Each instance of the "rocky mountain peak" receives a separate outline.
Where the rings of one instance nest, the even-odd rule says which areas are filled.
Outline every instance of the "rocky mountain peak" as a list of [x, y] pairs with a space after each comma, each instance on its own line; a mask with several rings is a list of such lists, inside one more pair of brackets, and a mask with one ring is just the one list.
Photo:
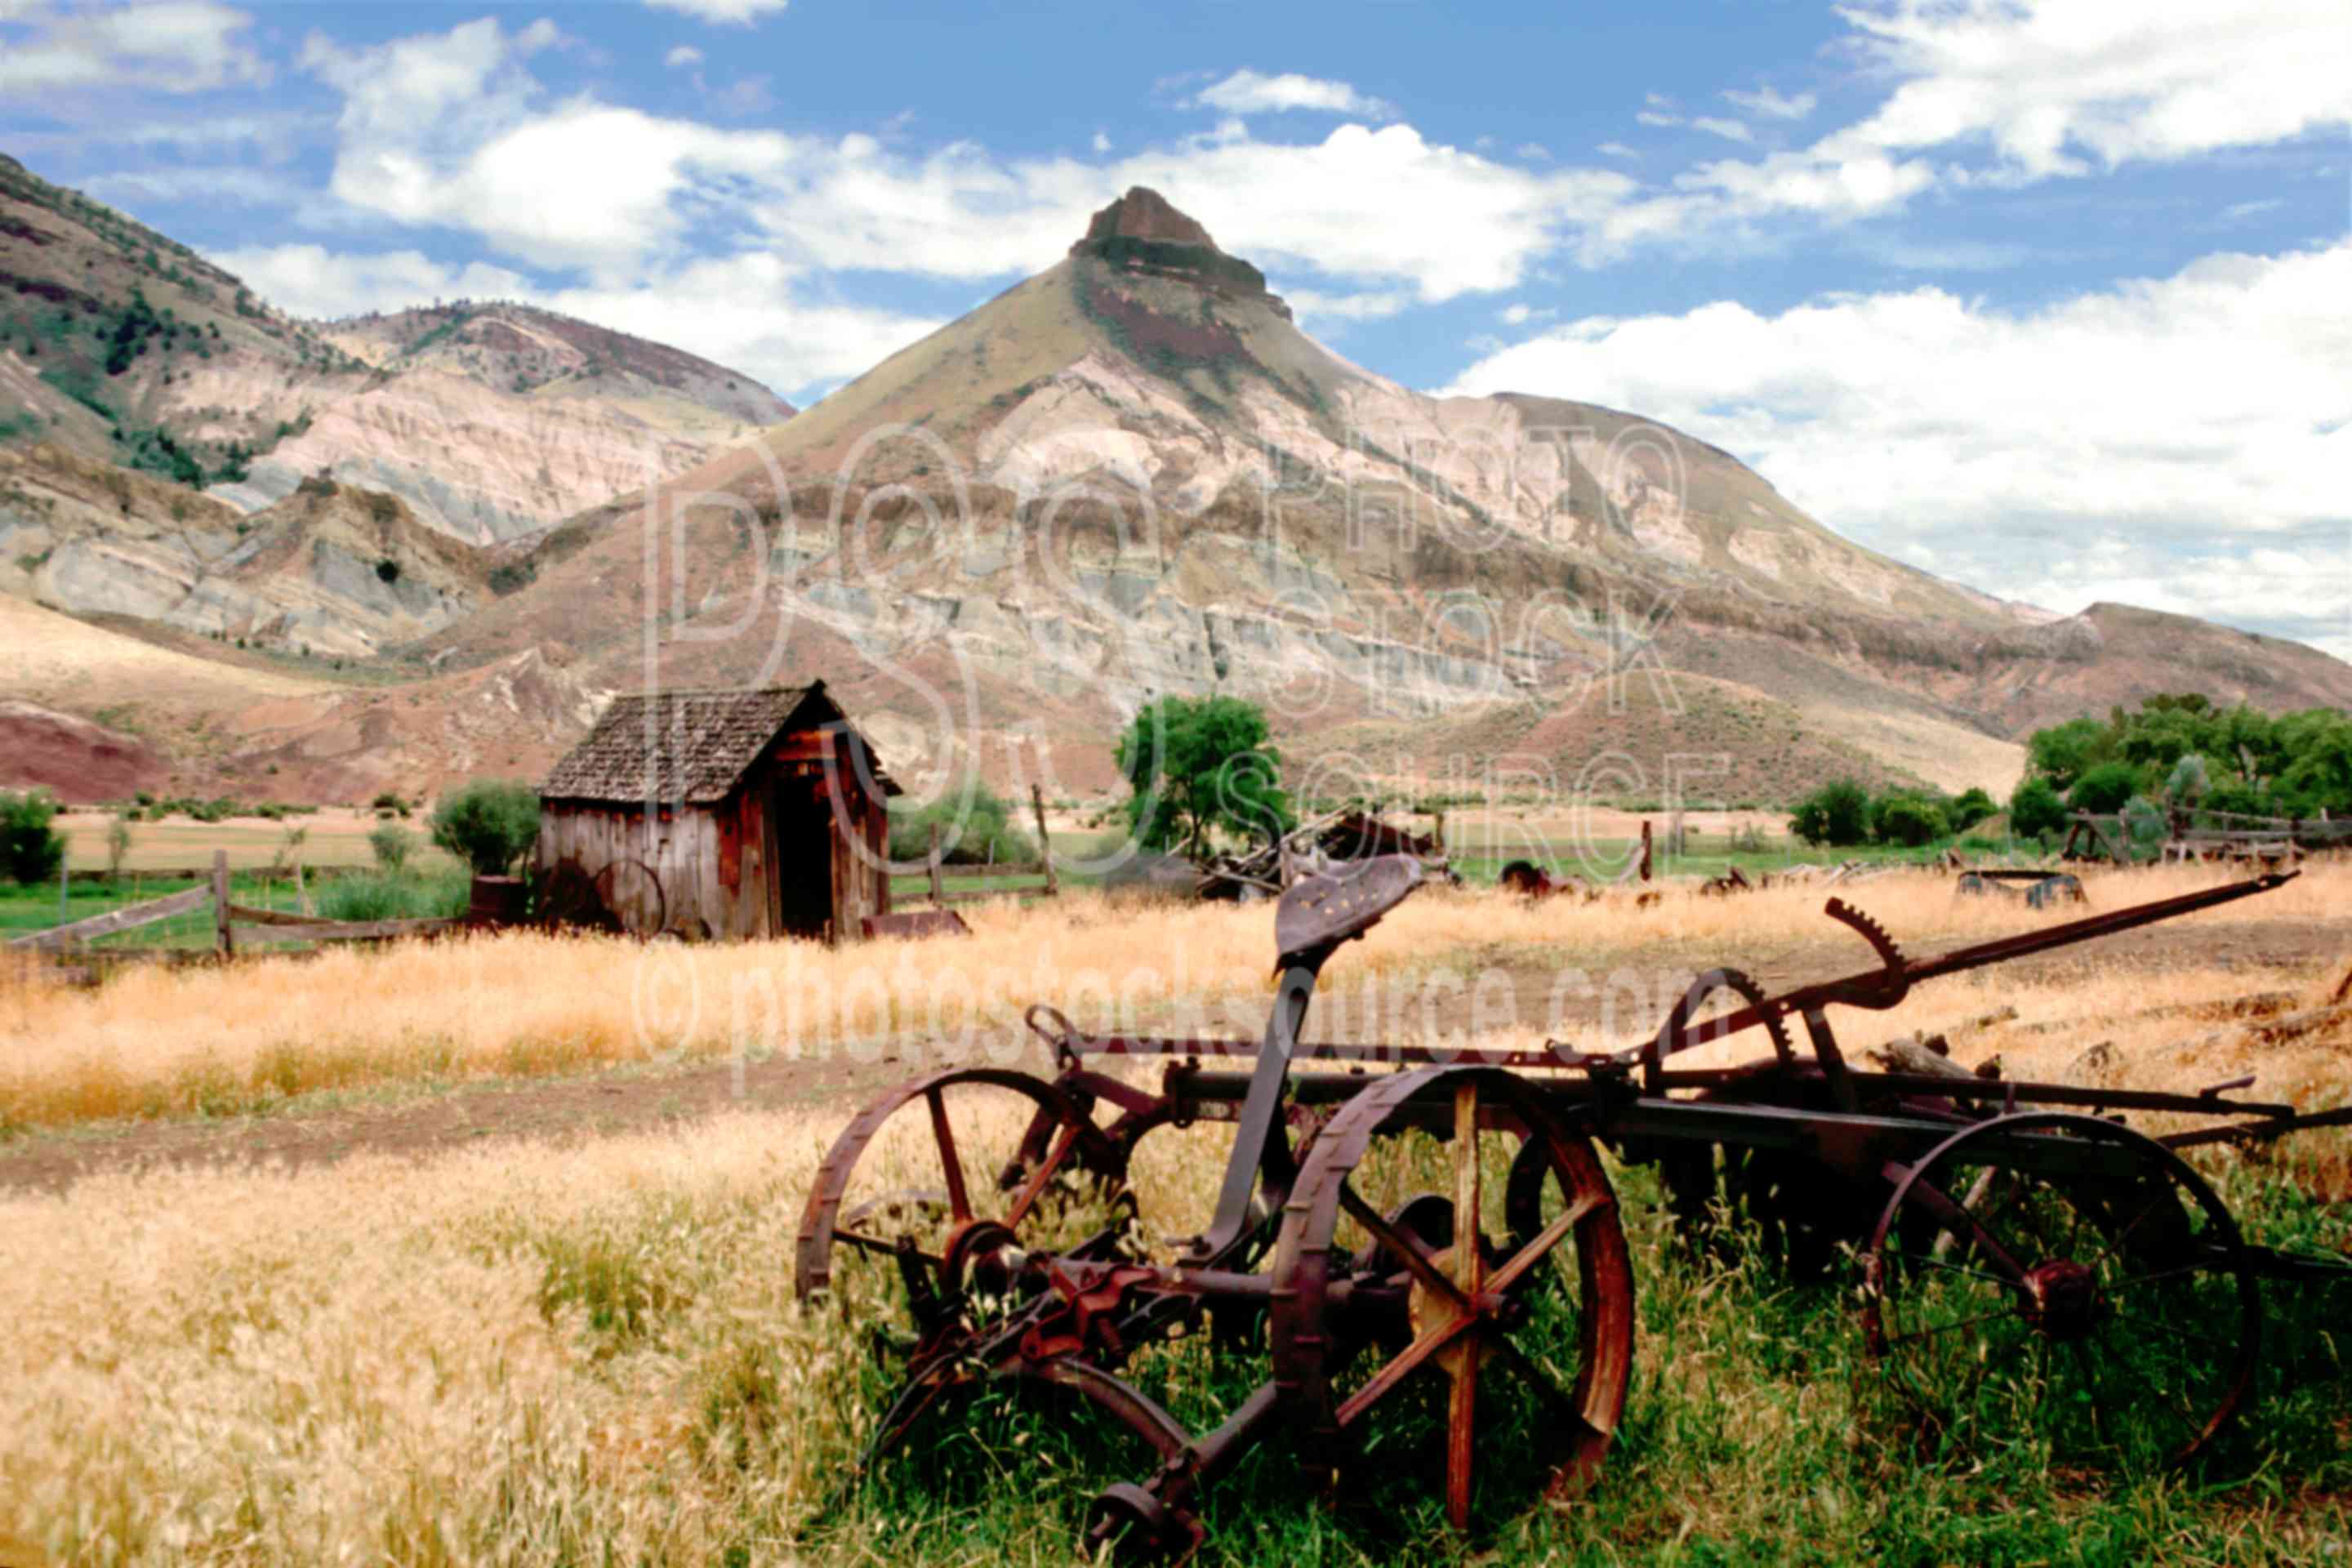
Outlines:
[[1086, 237], [1072, 247], [1075, 254], [1106, 239], [1120, 238], [1201, 247], [1215, 253], [1219, 250], [1206, 228], [1150, 187], [1133, 186], [1121, 197], [1094, 214]]
[[1137, 186], [1093, 215], [1086, 236], [1071, 246], [1072, 258], [1092, 258], [1127, 270], [1173, 278], [1230, 294], [1261, 298], [1286, 320], [1289, 309], [1268, 292], [1264, 274], [1251, 263], [1221, 251], [1204, 226], [1149, 187]]

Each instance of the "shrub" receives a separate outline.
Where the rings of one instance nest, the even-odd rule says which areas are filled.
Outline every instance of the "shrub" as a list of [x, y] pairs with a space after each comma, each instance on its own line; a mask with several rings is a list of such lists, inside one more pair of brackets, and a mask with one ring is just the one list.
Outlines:
[[512, 780], [476, 779], [442, 796], [431, 818], [433, 841], [469, 865], [478, 875], [503, 875], [535, 844], [540, 824], [539, 796], [530, 785]]
[[1013, 807], [982, 784], [973, 783], [968, 801], [961, 790], [950, 790], [930, 805], [914, 810], [891, 812], [889, 854], [893, 860], [920, 862], [928, 856], [931, 826], [937, 824], [943, 863], [1026, 862], [1038, 858], [1038, 849], [1013, 823]]
[[1922, 846], [1944, 836], [1948, 827], [1942, 810], [1930, 801], [1916, 796], [1902, 795], [1888, 797], [1879, 803], [1874, 815], [1876, 837], [1884, 843], [1912, 847]]
[[1801, 838], [1811, 845], [1850, 845], [1863, 843], [1867, 837], [1869, 799], [1862, 785], [1850, 778], [1832, 781], [1802, 800], [1792, 814], [1790, 827]]
[[1999, 805], [1983, 788], [1971, 786], [1946, 807], [1952, 832], [1962, 833], [1996, 813]]
[[369, 836], [368, 842], [376, 865], [385, 871], [396, 873], [404, 869], [417, 840], [414, 833], [394, 824], [387, 823], [374, 829]]
[[471, 895], [467, 874], [461, 868], [446, 868], [425, 873], [367, 872], [339, 877], [324, 883], [317, 901], [322, 918], [341, 921], [454, 918], [465, 914]]
[[132, 837], [130, 823], [136, 818], [137, 812], [133, 809], [116, 814], [109, 825], [106, 838], [110, 879], [119, 879], [131, 845]]
[[46, 790], [35, 790], [22, 793], [0, 791], [0, 868], [9, 879], [23, 884], [41, 884], [55, 878], [64, 859], [65, 838], [50, 826], [58, 809], [56, 801]]
[[2008, 808], [2011, 833], [2021, 837], [2037, 838], [2065, 826], [2067, 807], [2049, 780], [2037, 775], [2023, 780], [2013, 793]]
[[2138, 773], [2129, 763], [2103, 763], [2084, 773], [2075, 782], [2068, 796], [2069, 805], [2076, 812], [2105, 814], [2119, 812], [2137, 791]]

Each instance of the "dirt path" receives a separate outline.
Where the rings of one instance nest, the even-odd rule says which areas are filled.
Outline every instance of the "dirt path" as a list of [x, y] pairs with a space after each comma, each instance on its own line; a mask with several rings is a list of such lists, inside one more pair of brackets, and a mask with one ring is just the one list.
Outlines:
[[[816, 1060], [789, 1058], [629, 1068], [578, 1077], [467, 1083], [400, 1101], [215, 1121], [173, 1121], [32, 1134], [0, 1147], [0, 1189], [62, 1190], [88, 1174], [153, 1164], [276, 1163], [293, 1167], [331, 1162], [362, 1151], [423, 1156], [490, 1138], [588, 1138], [684, 1123], [731, 1109], [844, 1108], [940, 1063], [909, 1048]], [[2283, 974], [2336, 965], [2350, 946], [2343, 922], [2270, 921], [2205, 931], [2155, 927], [2098, 943], [2095, 963], [2156, 973], [2189, 966], [2243, 969], [2249, 991], [2281, 984]], [[1745, 954], [1748, 972], [1770, 992], [1853, 971], [1868, 962], [1858, 942], [1835, 936]], [[1536, 1026], [1555, 1012], [1568, 1032], [1601, 1024], [1606, 990], [1559, 993], [1555, 971], [1515, 966], [1508, 971], [1517, 1023]], [[1643, 1019], [1658, 1017], [1656, 998], [1685, 984], [1694, 968], [1688, 950], [1662, 947], [1611, 954], [1609, 970], [1654, 980]], [[2092, 958], [2079, 951], [2020, 962], [2002, 971], [2024, 984], [2056, 980]], [[1432, 1018], [1414, 1009], [1414, 1023], [1467, 1027], [1474, 1003], [1465, 996], [1448, 995]], [[1041, 1073], [1052, 1070], [1041, 1048], [1028, 1048], [1017, 1065]], [[1379, 1038], [1381, 1033], [1342, 1026], [1336, 1037]], [[1612, 1004], [1622, 1008], [1635, 1000], [1621, 991]], [[1901, 1032], [1892, 1013], [1884, 1034]]]

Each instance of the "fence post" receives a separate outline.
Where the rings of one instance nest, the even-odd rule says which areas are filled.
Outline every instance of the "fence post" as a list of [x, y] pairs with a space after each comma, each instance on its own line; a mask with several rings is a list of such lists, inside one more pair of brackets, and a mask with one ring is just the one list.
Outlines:
[[944, 893], [939, 842], [939, 829], [937, 821], [933, 820], [929, 826], [929, 839], [927, 858], [931, 900], [936, 906], [943, 904]]
[[234, 952], [230, 911], [230, 885], [226, 849], [215, 849], [211, 872], [212, 893], [215, 914], [216, 954], [223, 959], [233, 957]]
[[1040, 784], [1033, 780], [1032, 786], [1033, 809], [1038, 831], [1041, 858], [1044, 861], [1046, 897], [1056, 896], [1058, 891], [1057, 876], [1053, 858]]
[[68, 855], [61, 848], [59, 860], [58, 907], [58, 921], [60, 925], [69, 923], [68, 904]]
[[1641, 840], [1641, 854], [1639, 867], [1639, 879], [1643, 883], [1651, 882], [1653, 875], [1653, 837], [1651, 822], [1646, 817], [1642, 821]]

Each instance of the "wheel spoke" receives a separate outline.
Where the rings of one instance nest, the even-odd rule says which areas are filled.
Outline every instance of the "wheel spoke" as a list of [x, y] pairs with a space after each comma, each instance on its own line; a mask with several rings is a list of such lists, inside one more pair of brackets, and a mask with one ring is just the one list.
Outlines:
[[[837, 1228], [833, 1233], [835, 1240], [839, 1243], [845, 1243], [874, 1253], [896, 1257], [901, 1249], [898, 1244], [880, 1238], [848, 1230]], [[941, 1261], [940, 1257], [916, 1249], [913, 1256], [937, 1267]]]
[[1074, 1122], [1067, 1125], [1045, 1158], [1029, 1177], [1016, 1195], [1004, 1222], [1009, 1228], [1017, 1229], [1049, 1182], [1074, 1148], [1079, 1134], [1079, 1126]]
[[1338, 1407], [1336, 1424], [1345, 1428], [1414, 1370], [1476, 1325], [1478, 1319], [1467, 1314], [1452, 1320], [1414, 1341]]
[[1967, 1243], [2009, 1277], [2003, 1283], [2021, 1284], [2025, 1270], [1990, 1232], [1969, 1212], [1967, 1206], [1924, 1180], [1913, 1184], [1912, 1194], [1946, 1231]]
[[1558, 1420], [1589, 1429], [1594, 1426], [1542, 1366], [1506, 1337], [1497, 1336], [1484, 1346], [1485, 1352], [1508, 1366], [1529, 1385]]
[[2170, 1396], [2160, 1391], [2135, 1363], [2126, 1357], [2116, 1354], [2111, 1347], [2100, 1346], [2101, 1357], [2111, 1364], [2120, 1365], [2135, 1383], [2138, 1384], [2149, 1399], [2180, 1421], [2189, 1433], [2193, 1441], [2202, 1434], [2192, 1415], [2183, 1411]]
[[969, 1221], [972, 1216], [963, 1172], [941, 1091], [935, 1088], [926, 1093], [932, 1130], [943, 1166], [951, 1215], [958, 1223]]
[[2013, 1316], [2013, 1308], [2004, 1307], [1957, 1320], [1951, 1322], [1886, 1338], [1885, 1342], [1889, 1346], [1917, 1342], [1982, 1323]]
[[1451, 1354], [1452, 1385], [1449, 1403], [1447, 1458], [1447, 1509], [1449, 1520], [1456, 1531], [1466, 1530], [1469, 1522], [1475, 1447], [1476, 1392], [1482, 1346], [1475, 1336], [1465, 1336]]
[[2018, 1288], [2017, 1282], [1985, 1271], [1950, 1263], [1932, 1257], [1923, 1256], [1915, 1260], [1939, 1269], [1961, 1275], [1990, 1283], [2005, 1290], [2012, 1290]]
[[1553, 1249], [1585, 1218], [1611, 1205], [1612, 1201], [1606, 1194], [1581, 1194], [1573, 1204], [1494, 1273], [1486, 1283], [1486, 1290], [1498, 1294], [1507, 1290]]
[[2169, 1323], [2145, 1315], [2123, 1311], [2115, 1310], [2114, 1316], [2173, 1337], [2198, 1342], [2214, 1349], [2233, 1354], [2241, 1349], [2238, 1344], [2207, 1333]]
[[2171, 1194], [2169, 1187], [2159, 1187], [2150, 1200], [2125, 1227], [2113, 1237], [2089, 1266], [2094, 1272], [2117, 1251], [2144, 1221], [2156, 1212]]
[[2229, 1262], [2227, 1257], [2216, 1257], [2142, 1275], [2127, 1277], [2103, 1288], [2107, 1294], [2113, 1295], [2131, 1287], [2186, 1277], [2217, 1267], [2227, 1267]]
[[1457, 1085], [1454, 1097], [1454, 1202], [1453, 1262], [1454, 1279], [1461, 1297], [1475, 1298], [1480, 1290], [1483, 1265], [1481, 1237], [1481, 1175], [1478, 1142], [1478, 1100], [1475, 1078]]
[[1472, 1312], [1470, 1302], [1449, 1277], [1441, 1270], [1415, 1237], [1390, 1225], [1356, 1193], [1351, 1184], [1343, 1180], [1339, 1194], [1341, 1207], [1379, 1243], [1396, 1255], [1416, 1279], [1466, 1315]]

